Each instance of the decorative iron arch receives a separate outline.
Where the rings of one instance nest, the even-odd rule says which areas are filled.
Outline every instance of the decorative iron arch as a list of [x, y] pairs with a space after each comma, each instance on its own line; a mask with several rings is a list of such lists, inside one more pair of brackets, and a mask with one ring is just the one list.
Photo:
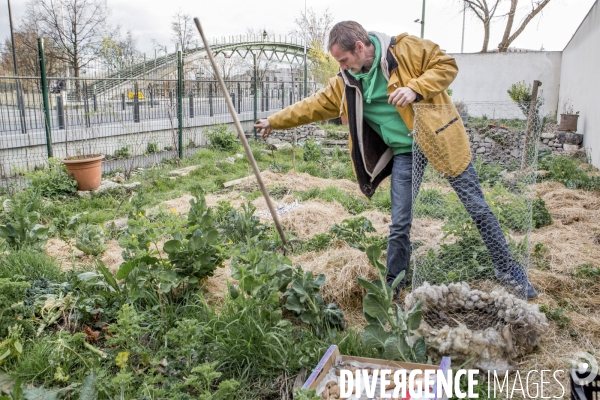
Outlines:
[[[294, 63], [300, 64], [304, 62], [304, 43], [300, 40], [294, 37], [284, 37], [272, 35], [262, 38], [254, 35], [244, 37], [240, 36], [232, 37], [233, 40], [221, 40], [211, 44], [211, 49], [215, 55], [226, 52], [237, 53], [240, 57], [245, 58], [249, 55], [254, 56], [271, 61]], [[205, 47], [201, 47], [185, 53], [184, 61], [195, 58], [206, 53]], [[311, 46], [306, 46], [307, 54]]]

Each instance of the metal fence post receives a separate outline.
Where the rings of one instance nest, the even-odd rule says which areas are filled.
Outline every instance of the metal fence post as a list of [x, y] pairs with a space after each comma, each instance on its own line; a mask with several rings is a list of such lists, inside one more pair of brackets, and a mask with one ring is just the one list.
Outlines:
[[183, 157], [183, 114], [182, 110], [183, 84], [183, 63], [182, 54], [181, 50], [177, 50], [177, 64], [178, 68], [177, 73], [178, 78], [177, 99], [177, 108], [178, 128], [179, 132], [178, 139], [178, 155], [181, 160]]
[[90, 113], [89, 107], [88, 94], [87, 96], [88, 90], [87, 83], [85, 82], [83, 83], [84, 101], [84, 110], [86, 123], [86, 127], [90, 128], [90, 117], [89, 113]]
[[122, 111], [126, 110], [125, 109], [125, 95], [123, 92], [121, 95], [121, 99]]
[[214, 113], [213, 112], [213, 92], [212, 85], [213, 84], [209, 83], [209, 93], [208, 97], [209, 107], [209, 116], [212, 117], [213, 117]]
[[241, 112], [241, 86], [239, 82], [237, 84], [238, 105], [238, 114], [242, 113]]
[[193, 95], [191, 91], [189, 94], [189, 116], [190, 118], [194, 118], [194, 110]]
[[265, 92], [266, 96], [266, 100], [265, 98], [266, 106], [265, 107], [266, 111], [269, 111], [269, 100], [270, 92], [269, 83], [266, 84], [266, 90]]
[[56, 98], [57, 102], [57, 108], [58, 128], [61, 129], [65, 129], [65, 119], [63, 103], [62, 95], [58, 95]]
[[38, 48], [39, 54], [40, 72], [41, 82], [45, 120], [46, 144], [48, 158], [53, 157], [53, 152], [51, 136], [51, 129], [50, 108], [48, 92], [48, 85], [47, 81], [45, 60], [44, 51], [44, 38], [38, 38]]
[[138, 85], [136, 81], [134, 84], [134, 93], [133, 97], [134, 105], [133, 103], [134, 109], [134, 120], [135, 124], [140, 122], [139, 101], [138, 90]]
[[265, 110], [265, 100], [264, 87], [265, 87], [264, 83], [261, 83], [261, 112], [264, 112]]

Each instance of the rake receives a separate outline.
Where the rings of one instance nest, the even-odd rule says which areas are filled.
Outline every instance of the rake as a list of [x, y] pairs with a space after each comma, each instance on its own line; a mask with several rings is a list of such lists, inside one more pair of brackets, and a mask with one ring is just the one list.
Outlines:
[[259, 168], [254, 158], [245, 135], [238, 118], [237, 113], [226, 88], [225, 83], [220, 74], [216, 64], [209, 44], [205, 36], [198, 17], [193, 19], [201, 37], [206, 51], [215, 75], [216, 76], [230, 112], [240, 140], [244, 148], [247, 157], [252, 167], [255, 176], [261, 191], [265, 199], [275, 225], [281, 238], [284, 250], [287, 243], [278, 215], [274, 207], [268, 192], [261, 177]]

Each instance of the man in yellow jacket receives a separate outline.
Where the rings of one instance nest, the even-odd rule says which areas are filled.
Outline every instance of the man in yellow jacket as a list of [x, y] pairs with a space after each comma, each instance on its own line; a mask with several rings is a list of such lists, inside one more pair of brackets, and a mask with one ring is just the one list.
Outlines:
[[[389, 284], [404, 270], [404, 284], [409, 271], [410, 251], [410, 228], [412, 223], [413, 185], [418, 188], [421, 182], [424, 165], [429, 162], [436, 171], [447, 178], [476, 224], [490, 254], [498, 279], [518, 290], [529, 299], [537, 297], [537, 293], [528, 280], [527, 276], [511, 255], [498, 221], [486, 203], [472, 164], [468, 137], [458, 114], [445, 90], [455, 78], [458, 70], [454, 59], [440, 50], [433, 42], [404, 34], [392, 37], [376, 32], [367, 32], [359, 23], [344, 20], [332, 28], [329, 38], [329, 51], [340, 65], [341, 73], [329, 80], [327, 87], [317, 93], [270, 116], [255, 123], [255, 127], [266, 137], [275, 129], [285, 129], [344, 115], [348, 118], [350, 131], [349, 142], [354, 171], [361, 191], [370, 198], [382, 180], [391, 175], [392, 222], [388, 239], [387, 262]], [[414, 130], [415, 116], [412, 103], [430, 104], [420, 109], [418, 129]], [[413, 155], [413, 139], [419, 150]]]

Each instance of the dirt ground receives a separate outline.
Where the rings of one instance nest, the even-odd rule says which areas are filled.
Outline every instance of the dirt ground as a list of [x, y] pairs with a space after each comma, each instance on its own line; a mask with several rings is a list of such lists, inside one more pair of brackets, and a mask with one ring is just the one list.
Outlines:
[[[533, 303], [553, 308], [560, 307], [571, 320], [566, 328], [560, 328], [553, 322], [541, 338], [539, 349], [516, 362], [514, 366], [518, 370], [564, 369], [575, 352], [590, 351], [600, 355], [600, 285], [592, 281], [573, 277], [579, 265], [589, 263], [594, 269], [600, 266], [600, 193], [569, 189], [557, 182], [543, 182], [537, 186], [537, 193], [545, 202], [553, 218], [553, 224], [531, 232], [531, 243], [543, 243], [548, 250], [545, 269], [530, 269], [530, 278], [540, 295]], [[356, 277], [375, 278], [375, 273], [364, 253], [336, 240], [333, 246], [320, 252], [291, 256], [292, 261], [317, 274], [323, 273], [328, 277], [322, 289], [325, 302], [335, 302], [343, 310], [350, 325], [358, 327], [364, 324], [361, 302], [364, 293], [356, 282]], [[330, 226], [352, 216], [338, 203], [330, 203], [317, 199], [304, 202], [281, 217], [281, 221], [285, 228], [294, 231], [303, 239], [328, 231]], [[335, 186], [354, 195], [360, 194], [357, 187], [352, 181], [315, 178], [307, 174], [278, 174], [264, 171], [263, 176], [267, 187], [281, 186], [301, 190], [317, 187]], [[410, 239], [423, 241], [427, 245], [434, 245], [440, 241], [442, 221], [430, 219], [414, 219]], [[85, 256], [75, 248], [57, 239], [51, 239], [46, 250], [63, 263], [65, 268], [75, 267]], [[228, 263], [208, 280], [207, 291], [217, 300], [227, 292], [226, 280], [231, 280]], [[219, 200], [229, 200], [235, 208], [245, 202], [244, 192], [234, 188], [230, 192], [205, 197], [209, 206], [215, 206]], [[371, 210], [362, 214], [372, 222], [378, 233], [387, 235], [390, 222], [390, 215]], [[114, 271], [123, 262], [117, 242], [112, 240], [107, 243], [110, 249], [99, 258]], [[185, 214], [189, 209], [190, 195], [164, 202], [161, 206]], [[259, 198], [253, 201], [258, 214], [267, 210], [265, 199]], [[296, 199], [289, 195], [275, 202], [276, 206], [291, 204]], [[564, 375], [563, 382], [568, 382], [568, 376]], [[271, 218], [262, 216], [263, 221]]]

